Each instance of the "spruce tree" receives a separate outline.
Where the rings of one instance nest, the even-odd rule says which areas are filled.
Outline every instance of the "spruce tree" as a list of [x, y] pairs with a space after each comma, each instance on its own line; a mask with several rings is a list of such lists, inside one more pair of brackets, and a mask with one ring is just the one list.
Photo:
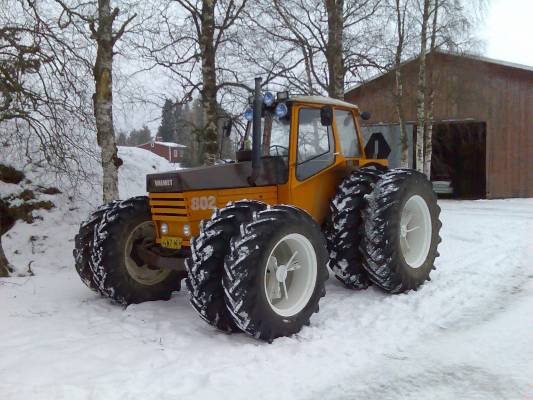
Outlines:
[[176, 117], [174, 111], [175, 107], [173, 103], [170, 99], [166, 99], [162, 111], [162, 116], [161, 125], [159, 126], [157, 136], [161, 138], [161, 140], [167, 142], [171, 142], [176, 141], [174, 135], [176, 127]]

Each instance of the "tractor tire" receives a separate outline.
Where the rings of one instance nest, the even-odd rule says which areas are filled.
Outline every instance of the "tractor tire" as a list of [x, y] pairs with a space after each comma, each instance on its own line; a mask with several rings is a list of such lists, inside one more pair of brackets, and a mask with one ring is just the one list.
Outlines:
[[327, 240], [329, 255], [328, 265], [338, 279], [347, 287], [351, 289], [366, 289], [370, 282], [363, 266], [362, 254], [359, 248], [364, 234], [364, 227], [362, 221], [362, 214], [367, 203], [365, 196], [371, 193], [382, 172], [374, 168], [363, 168], [347, 176], [338, 187], [335, 197], [330, 201], [330, 213], [327, 225]]
[[237, 234], [241, 224], [250, 221], [254, 212], [266, 209], [266, 204], [255, 201], [239, 201], [231, 204], [224, 208], [215, 210], [210, 220], [205, 220], [201, 223], [199, 236], [192, 239], [191, 244], [192, 257], [186, 259], [186, 267], [188, 274], [186, 281], [191, 305], [206, 322], [225, 332], [233, 332], [240, 331], [233, 321], [226, 307], [222, 282], [224, 266], [224, 260], [229, 251], [230, 239]]
[[233, 320], [240, 329], [256, 338], [272, 342], [276, 337], [289, 336], [299, 332], [304, 325], [309, 325], [310, 316], [319, 310], [319, 299], [325, 295], [325, 282], [329, 276], [326, 265], [327, 261], [326, 243], [318, 225], [307, 213], [295, 207], [289, 206], [274, 206], [253, 215], [251, 223], [241, 225], [240, 234], [231, 240], [231, 251], [225, 262], [223, 283], [225, 292], [225, 302]]
[[103, 213], [94, 228], [94, 234], [92, 238], [90, 257], [88, 261], [94, 283], [102, 295], [120, 304], [125, 305], [150, 301], [170, 299], [172, 292], [179, 290], [184, 273], [154, 268], [142, 264], [132, 251], [132, 247], [135, 242], [143, 241], [148, 243], [155, 241], [155, 234], [147, 197], [141, 196], [113, 203], [112, 207]]
[[379, 287], [389, 293], [400, 293], [416, 289], [427, 280], [434, 266], [434, 261], [438, 254], [437, 247], [441, 240], [439, 233], [442, 224], [439, 219], [440, 209], [431, 184], [424, 174], [414, 170], [396, 169], [383, 174], [368, 199], [368, 205], [363, 212], [365, 235], [361, 245], [363, 256], [363, 265], [371, 281]]
[[102, 205], [95, 211], [91, 215], [88, 220], [82, 222], [80, 226], [79, 232], [75, 237], [75, 247], [73, 251], [73, 254], [75, 262], [75, 268], [83, 283], [89, 288], [95, 292], [99, 293], [98, 287], [93, 278], [93, 274], [89, 264], [92, 248], [95, 227], [100, 223], [103, 216], [107, 211], [114, 207], [116, 201]]

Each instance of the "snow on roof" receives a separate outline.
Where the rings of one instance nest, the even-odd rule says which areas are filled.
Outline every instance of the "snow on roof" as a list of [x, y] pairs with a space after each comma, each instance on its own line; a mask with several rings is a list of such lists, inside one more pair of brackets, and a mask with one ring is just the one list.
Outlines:
[[187, 146], [179, 144], [172, 142], [153, 141], [151, 141], [149, 142], [148, 142], [137, 145], [137, 147], [147, 145], [145, 144], [149, 144], [156, 143], [167, 147], [180, 148], [187, 148]]
[[355, 105], [347, 102], [332, 98], [323, 96], [290, 96], [289, 101], [305, 102], [310, 103], [315, 103], [333, 105], [345, 107], [358, 109], [359, 108]]
[[172, 142], [168, 142], [157, 141], [153, 142], [155, 143], [169, 147], [186, 148], [187, 146], [179, 144]]

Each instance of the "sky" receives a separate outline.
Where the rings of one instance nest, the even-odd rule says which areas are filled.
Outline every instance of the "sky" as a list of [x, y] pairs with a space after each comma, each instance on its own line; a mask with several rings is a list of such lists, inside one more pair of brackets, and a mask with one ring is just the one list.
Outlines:
[[533, 66], [533, 0], [490, 0], [484, 19], [484, 23], [481, 23], [479, 29], [479, 36], [485, 43], [485, 51], [481, 53], [485, 56], [511, 62]]

